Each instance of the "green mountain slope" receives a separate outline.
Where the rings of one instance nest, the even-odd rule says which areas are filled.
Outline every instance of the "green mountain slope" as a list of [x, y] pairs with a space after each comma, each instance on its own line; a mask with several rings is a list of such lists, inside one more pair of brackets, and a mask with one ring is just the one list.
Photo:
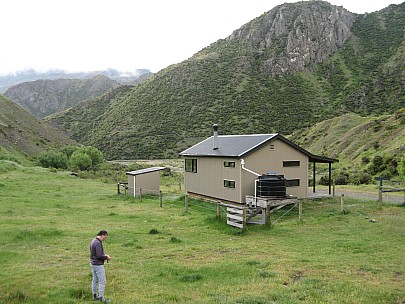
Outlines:
[[393, 114], [374, 117], [363, 117], [357, 114], [350, 113], [331, 119], [321, 122], [309, 128], [303, 129], [293, 133], [289, 138], [296, 143], [312, 152], [316, 154], [327, 155], [339, 159], [340, 163], [337, 167], [347, 169], [351, 172], [358, 172], [367, 171], [372, 175], [383, 172], [387, 175], [390, 175], [389, 168], [382, 168], [381, 172], [375, 172], [371, 167], [374, 159], [383, 158], [388, 162], [393, 162], [393, 168], [405, 154], [405, 109], [401, 109]]
[[228, 38], [217, 41], [185, 61], [162, 70], [144, 83], [134, 88], [119, 89], [107, 95], [51, 118], [52, 124], [64, 129], [75, 139], [81, 143], [98, 147], [109, 159], [164, 158], [176, 156], [182, 150], [211, 134], [212, 123], [219, 123], [221, 134], [239, 134], [276, 132], [287, 134], [350, 111], [364, 115], [392, 113], [404, 106], [404, 54], [405, 4], [391, 6], [384, 10], [366, 15], [356, 15], [320, 0], [280, 5], [236, 30]]
[[42, 152], [49, 149], [56, 149], [69, 144], [75, 144], [75, 141], [69, 139], [44, 122], [35, 117], [20, 106], [1, 95], [0, 96], [0, 148], [5, 150], [14, 155], [30, 159], [38, 155]]

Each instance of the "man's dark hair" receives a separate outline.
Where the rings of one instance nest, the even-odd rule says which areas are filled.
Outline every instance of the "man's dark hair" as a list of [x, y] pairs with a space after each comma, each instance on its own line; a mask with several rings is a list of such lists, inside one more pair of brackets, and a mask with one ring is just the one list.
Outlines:
[[106, 230], [102, 230], [98, 232], [100, 233], [97, 234], [97, 236], [101, 236], [104, 235], [104, 236], [108, 235], [108, 232]]

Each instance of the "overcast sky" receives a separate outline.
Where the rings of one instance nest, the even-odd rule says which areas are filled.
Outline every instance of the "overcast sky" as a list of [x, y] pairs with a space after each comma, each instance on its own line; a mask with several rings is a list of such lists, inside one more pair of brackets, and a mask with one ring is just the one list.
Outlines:
[[[185, 60], [203, 48], [220, 39], [228, 36], [236, 29], [279, 4], [298, 1], [268, 0], [112, 0], [3, 0], [0, 3], [0, 37], [1, 41], [0, 52], [0, 74], [31, 68], [42, 71], [53, 69], [62, 69], [70, 71], [85, 71], [112, 68], [124, 71], [133, 71], [137, 69], [148, 69], [155, 73], [168, 66]], [[352, 12], [361, 14], [379, 10], [389, 5], [401, 3], [405, 0], [330, 0], [329, 3], [342, 6]]]

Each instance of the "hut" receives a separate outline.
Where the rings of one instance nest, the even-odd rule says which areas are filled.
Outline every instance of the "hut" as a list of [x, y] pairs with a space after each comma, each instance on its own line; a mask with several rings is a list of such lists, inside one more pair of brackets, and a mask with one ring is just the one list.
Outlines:
[[160, 188], [160, 171], [165, 169], [165, 167], [153, 167], [134, 171], [126, 172], [126, 174], [128, 177], [128, 182], [127, 186], [129, 195], [136, 196], [142, 194], [159, 194]]

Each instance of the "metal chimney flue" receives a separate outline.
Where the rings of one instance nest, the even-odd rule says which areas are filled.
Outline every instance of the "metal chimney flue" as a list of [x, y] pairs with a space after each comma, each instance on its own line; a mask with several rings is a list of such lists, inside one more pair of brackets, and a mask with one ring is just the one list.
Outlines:
[[215, 124], [213, 126], [213, 150], [217, 150], [218, 148], [218, 126], [219, 125]]

